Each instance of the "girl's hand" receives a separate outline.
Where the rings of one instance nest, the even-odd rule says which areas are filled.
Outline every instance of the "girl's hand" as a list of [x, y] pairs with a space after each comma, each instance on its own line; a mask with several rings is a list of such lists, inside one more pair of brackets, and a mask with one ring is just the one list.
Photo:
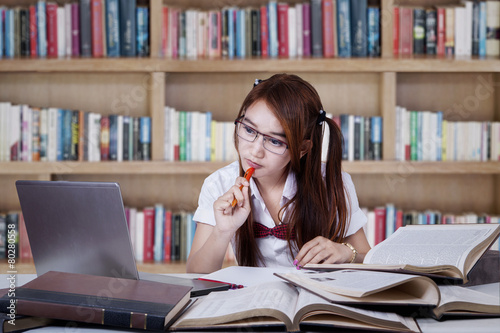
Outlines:
[[[233, 234], [246, 221], [251, 209], [249, 197], [249, 182], [243, 177], [238, 177], [235, 184], [224, 194], [215, 201], [213, 206], [216, 222], [216, 229], [220, 232]], [[236, 207], [232, 207], [232, 203], [235, 198], [237, 201]], [[240, 186], [244, 187], [240, 190]]]
[[322, 236], [317, 236], [317, 237], [308, 242], [301, 248], [294, 262], [297, 267], [301, 267], [309, 263], [313, 264], [322, 263], [341, 263], [350, 262], [353, 254], [349, 248], [343, 244], [334, 242]]

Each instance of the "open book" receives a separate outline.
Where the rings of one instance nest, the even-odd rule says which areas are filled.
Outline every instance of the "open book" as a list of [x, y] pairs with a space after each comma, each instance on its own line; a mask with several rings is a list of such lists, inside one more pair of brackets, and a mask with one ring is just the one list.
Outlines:
[[248, 327], [285, 327], [287, 331], [300, 331], [301, 325], [363, 329], [373, 329], [403, 332], [416, 332], [420, 331], [414, 319], [401, 316], [394, 313], [373, 311], [332, 303], [305, 290], [301, 290], [283, 281], [277, 281], [246, 288], [212, 293], [205, 297], [200, 299], [183, 314], [175, 323], [170, 326], [170, 330], [230, 329]]
[[438, 277], [442, 279], [455, 280], [456, 283], [466, 283], [468, 279], [467, 275], [476, 263], [498, 237], [500, 233], [500, 224], [451, 224], [449, 225], [408, 225], [399, 229], [385, 240], [371, 249], [365, 257], [363, 264], [306, 264], [304, 268], [319, 270], [356, 269], [389, 271], [425, 275], [432, 277]]

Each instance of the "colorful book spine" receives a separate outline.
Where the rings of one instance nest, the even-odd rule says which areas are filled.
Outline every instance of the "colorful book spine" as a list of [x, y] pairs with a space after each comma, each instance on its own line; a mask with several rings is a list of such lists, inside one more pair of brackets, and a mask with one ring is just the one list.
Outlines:
[[105, 18], [106, 26], [106, 37], [107, 57], [120, 57], [120, 37], [119, 14], [119, 4], [118, 0], [106, 0], [105, 4], [106, 20]]

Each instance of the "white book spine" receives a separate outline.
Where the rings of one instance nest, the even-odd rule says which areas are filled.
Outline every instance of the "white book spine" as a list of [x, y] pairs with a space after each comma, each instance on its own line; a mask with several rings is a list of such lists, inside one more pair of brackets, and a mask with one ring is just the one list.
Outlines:
[[137, 211], [136, 218], [136, 228], [134, 233], [135, 235], [135, 255], [136, 261], [142, 262], [144, 258], [144, 212], [142, 211]]
[[66, 18], [65, 7], [58, 7], [57, 10], [57, 44], [58, 42], [57, 49], [58, 57], [63, 57], [65, 56], [67, 51], [66, 48], [66, 22], [65, 24]]
[[65, 54], [68, 58], [72, 56], [72, 27], [71, 14], [71, 10], [72, 4], [68, 3], [64, 5], [65, 19], [65, 27], [64, 31], [65, 35]]
[[124, 116], [120, 115], [117, 118], [117, 161], [123, 161], [123, 117]]

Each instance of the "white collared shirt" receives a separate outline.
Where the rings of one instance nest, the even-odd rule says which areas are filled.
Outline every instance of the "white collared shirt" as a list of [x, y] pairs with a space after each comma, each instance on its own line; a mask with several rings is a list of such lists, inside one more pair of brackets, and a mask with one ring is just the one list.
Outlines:
[[[199, 198], [198, 207], [192, 219], [199, 223], [204, 223], [215, 226], [216, 222], [213, 209], [213, 203], [231, 187], [235, 184], [235, 180], [239, 175], [239, 163], [236, 161], [225, 167], [218, 170], [205, 179]], [[297, 253], [290, 254], [287, 241], [272, 236], [261, 238], [257, 238], [257, 244], [265, 260], [258, 265], [263, 266], [272, 267], [281, 266], [292, 266], [293, 260]], [[347, 196], [349, 197], [348, 204], [348, 211], [350, 211], [348, 218], [348, 225], [346, 236], [354, 234], [367, 223], [367, 218], [363, 211], [360, 209], [354, 185], [349, 174], [342, 172], [343, 180]], [[253, 179], [250, 179], [250, 185], [252, 205], [252, 212], [255, 220], [271, 229], [275, 224]], [[294, 173], [290, 172], [286, 180], [280, 204], [282, 206], [296, 194], [296, 178]], [[235, 250], [235, 239], [233, 236], [232, 243], [233, 250]]]

